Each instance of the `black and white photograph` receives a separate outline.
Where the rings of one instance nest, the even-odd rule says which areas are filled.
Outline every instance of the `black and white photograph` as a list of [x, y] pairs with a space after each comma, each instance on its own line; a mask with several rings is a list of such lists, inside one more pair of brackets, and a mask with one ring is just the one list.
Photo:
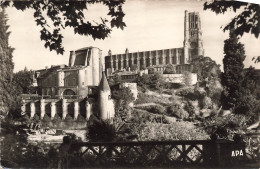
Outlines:
[[0, 0], [0, 168], [7, 169], [73, 169], [102, 168], [175, 169], [212, 168], [216, 169], [231, 168], [256, 169], [260, 168], [260, 17], [260, 1], [256, 0], [65, 0]]

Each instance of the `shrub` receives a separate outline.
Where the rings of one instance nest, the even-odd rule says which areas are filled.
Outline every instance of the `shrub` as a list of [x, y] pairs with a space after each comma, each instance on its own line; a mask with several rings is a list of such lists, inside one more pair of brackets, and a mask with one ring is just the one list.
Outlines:
[[193, 101], [187, 101], [187, 102], [184, 107], [184, 111], [185, 109], [189, 115], [189, 118], [193, 119], [195, 116], [198, 110], [198, 107], [196, 107], [196, 101], [191, 102]]
[[169, 103], [169, 99], [167, 98], [153, 95], [149, 95], [144, 93], [139, 92], [138, 95], [138, 99], [133, 103], [137, 104], [152, 103], [162, 104]]
[[152, 113], [157, 114], [165, 114], [165, 108], [163, 106], [159, 105], [148, 105], [150, 106], [137, 107], [143, 110], [145, 110]]
[[207, 89], [207, 93], [208, 97], [210, 97], [212, 101], [218, 105], [220, 105], [220, 101], [222, 90], [223, 92], [223, 88], [222, 86], [218, 80], [213, 80], [215, 81], [210, 81], [207, 88], [205, 89]]
[[165, 124], [146, 122], [148, 123], [136, 124], [136, 126], [132, 129], [137, 133], [134, 133], [138, 135], [138, 141], [151, 141], [155, 140], [157, 141], [172, 140], [191, 140], [208, 139], [209, 137], [205, 132], [195, 127], [192, 123], [188, 122], [177, 122], [170, 124]]
[[202, 108], [206, 109], [210, 109], [214, 106], [213, 105], [211, 100], [212, 99], [206, 96], [203, 98], [202, 104]]
[[51, 121], [51, 118], [46, 114], [45, 114], [42, 120], [42, 122], [46, 122], [44, 123], [49, 122]]
[[53, 123], [60, 122], [61, 121], [61, 117], [56, 113], [52, 121], [55, 122]]
[[80, 122], [85, 122], [86, 120], [80, 113], [77, 118], [77, 121]]
[[139, 76], [137, 80], [137, 85], [142, 88], [145, 89], [154, 90], [158, 90], [162, 89], [162, 88], [164, 85], [164, 81], [161, 74], [160, 74], [156, 72], [153, 74], [144, 74], [143, 76]]
[[75, 118], [71, 117], [71, 115], [67, 114], [65, 120], [63, 121], [70, 122], [75, 120], [73, 119]]
[[240, 130], [246, 127], [247, 117], [243, 115], [240, 115], [230, 114], [228, 115], [223, 117], [221, 116], [208, 118], [203, 121], [202, 124], [205, 130], [208, 134], [216, 134], [221, 138], [223, 138], [232, 139], [233, 137], [234, 132], [240, 133], [238, 132], [242, 131]]
[[208, 95], [207, 94], [204, 88], [197, 86], [194, 88], [194, 92], [195, 96], [197, 99], [204, 98], [204, 96]]
[[187, 99], [192, 100], [196, 100], [197, 98], [195, 94], [194, 95], [194, 91], [193, 87], [188, 87], [190, 88], [185, 88], [181, 89], [174, 93], [176, 94], [176, 95], [184, 97]]
[[137, 123], [144, 123], [148, 122], [161, 123], [165, 123], [165, 124], [169, 123], [169, 122], [165, 116], [163, 115], [159, 115], [151, 113], [150, 113], [145, 110], [134, 109], [132, 114], [131, 121]]
[[156, 106], [152, 106], [148, 111], [156, 114], [164, 114], [165, 112], [165, 108], [161, 106], [157, 105]]
[[167, 108], [167, 114], [170, 116], [176, 117], [180, 119], [187, 119], [189, 117], [189, 113], [183, 109], [183, 105], [179, 102], [177, 102]]
[[90, 119], [90, 123], [88, 125], [88, 131], [86, 135], [86, 138], [90, 140], [92, 142], [98, 142], [125, 141], [129, 141], [135, 138], [136, 138], [136, 136], [131, 134], [131, 130], [129, 128], [128, 129], [126, 124], [119, 119], [114, 119], [116, 120], [120, 120], [114, 123], [110, 120], [106, 120], [98, 119], [94, 116], [92, 115]]
[[38, 123], [40, 120], [40, 118], [38, 114], [35, 114], [31, 120], [31, 122], [36, 123]]

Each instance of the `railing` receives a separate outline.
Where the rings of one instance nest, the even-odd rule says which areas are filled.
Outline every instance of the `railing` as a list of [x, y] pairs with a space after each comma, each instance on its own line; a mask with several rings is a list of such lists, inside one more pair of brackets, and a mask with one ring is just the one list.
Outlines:
[[[71, 150], [75, 150], [70, 154], [73, 154], [71, 159], [69, 160], [71, 166], [76, 167], [89, 166], [87, 167], [106, 166], [179, 166], [189, 165], [192, 166], [208, 166], [213, 165], [213, 166], [230, 164], [234, 164], [234, 159], [236, 162], [238, 158], [232, 156], [232, 150], [237, 156], [241, 155], [240, 149], [244, 153], [244, 146], [243, 142], [238, 143], [233, 141], [223, 140], [219, 140], [215, 141], [211, 140], [192, 140], [188, 141], [166, 141], [132, 142], [111, 142], [93, 143], [89, 142], [75, 143], [71, 145]], [[240, 151], [238, 155], [236, 151]], [[244, 157], [241, 156], [240, 160]]]

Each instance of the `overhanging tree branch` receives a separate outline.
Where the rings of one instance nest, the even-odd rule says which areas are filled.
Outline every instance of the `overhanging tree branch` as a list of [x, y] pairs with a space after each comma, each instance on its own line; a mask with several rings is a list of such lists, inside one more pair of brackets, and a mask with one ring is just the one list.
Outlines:
[[[92, 0], [80, 1], [70, 0], [64, 1], [46, 0], [32, 1], [34, 0], [20, 1], [14, 1], [4, 0], [0, 2], [1, 7], [14, 7], [18, 10], [23, 11], [27, 9], [34, 9], [34, 16], [36, 24], [41, 27], [40, 36], [41, 40], [45, 41], [44, 47], [51, 49], [49, 51], [55, 50], [59, 54], [64, 54], [64, 48], [62, 44], [63, 37], [60, 31], [68, 27], [72, 27], [75, 34], [90, 36], [94, 39], [106, 39], [111, 32], [113, 27], [122, 29], [126, 26], [123, 20], [124, 15], [125, 15], [122, 9], [122, 5], [124, 4], [125, 0]], [[105, 18], [101, 18], [99, 23], [95, 21], [92, 23], [85, 18], [84, 11], [88, 9], [88, 5], [98, 3], [107, 6], [109, 11], [107, 15], [111, 18], [109, 20]], [[49, 25], [47, 21], [49, 17], [51, 24]]]

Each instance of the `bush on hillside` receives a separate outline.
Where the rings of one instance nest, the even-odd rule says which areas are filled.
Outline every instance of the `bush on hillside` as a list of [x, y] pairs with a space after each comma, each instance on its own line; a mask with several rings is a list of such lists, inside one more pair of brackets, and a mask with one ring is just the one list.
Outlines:
[[179, 89], [183, 87], [184, 85], [179, 83], [165, 82], [164, 83], [164, 89]]
[[196, 101], [191, 102], [193, 101], [187, 101], [184, 107], [184, 110], [188, 112], [189, 116], [190, 119], [194, 119], [199, 110], [197, 106], [196, 105]]
[[149, 95], [144, 93], [139, 92], [138, 94], [138, 98], [134, 103], [134, 104], [138, 104], [151, 103], [155, 103], [162, 104], [169, 103], [169, 99], [167, 98], [153, 95]]
[[143, 123], [150, 122], [159, 123], [163, 123], [165, 124], [170, 123], [166, 116], [162, 115], [160, 115], [147, 112], [149, 111], [144, 110], [134, 109], [131, 117], [131, 121], [135, 123]]
[[163, 106], [159, 105], [148, 105], [150, 106], [137, 107], [140, 109], [145, 110], [152, 113], [157, 114], [165, 114], [165, 108]]
[[138, 135], [138, 141], [157, 141], [176, 140], [192, 140], [209, 139], [209, 136], [203, 131], [194, 126], [192, 123], [188, 122], [177, 122], [170, 124], [165, 124], [146, 122], [148, 123], [135, 124], [134, 123], [132, 127], [133, 133], [134, 133]]
[[205, 96], [203, 99], [202, 104], [202, 108], [205, 109], [209, 109], [213, 108], [213, 104], [210, 97]]
[[133, 102], [135, 99], [132, 92], [131, 91], [128, 87], [123, 87], [117, 90], [112, 91], [112, 97], [115, 101], [115, 108], [116, 116], [121, 117], [123, 119], [127, 118], [127, 116], [129, 113], [130, 109], [129, 104]]
[[194, 95], [194, 91], [193, 87], [188, 87], [190, 88], [184, 88], [179, 90], [175, 92], [176, 95], [181, 96], [187, 99], [192, 100], [196, 100], [197, 98], [195, 94]]
[[205, 89], [206, 93], [207, 91], [207, 96], [211, 98], [212, 102], [216, 103], [219, 107], [220, 105], [221, 94], [223, 90], [222, 84], [221, 86], [219, 79], [218, 81], [218, 79], [214, 79], [216, 80], [209, 81], [206, 86]]
[[167, 115], [174, 117], [176, 117], [180, 119], [187, 119], [189, 117], [189, 113], [183, 109], [183, 107], [180, 102], [177, 102], [167, 108]]
[[238, 133], [245, 129], [247, 120], [248, 120], [246, 116], [244, 115], [228, 114], [230, 115], [222, 116], [214, 116], [210, 118], [207, 118], [201, 123], [203, 127], [208, 134], [216, 134], [221, 138], [232, 139], [234, 135], [234, 133]]
[[197, 86], [194, 88], [194, 93], [197, 99], [199, 99], [204, 98], [207, 94], [205, 89], [201, 87]]
[[143, 76], [139, 76], [137, 80], [137, 85], [143, 90], [141, 91], [146, 91], [146, 89], [153, 90], [153, 91], [157, 90], [161, 90], [162, 89], [164, 85], [164, 81], [161, 74], [160, 74], [156, 72], [153, 74], [144, 74]]

